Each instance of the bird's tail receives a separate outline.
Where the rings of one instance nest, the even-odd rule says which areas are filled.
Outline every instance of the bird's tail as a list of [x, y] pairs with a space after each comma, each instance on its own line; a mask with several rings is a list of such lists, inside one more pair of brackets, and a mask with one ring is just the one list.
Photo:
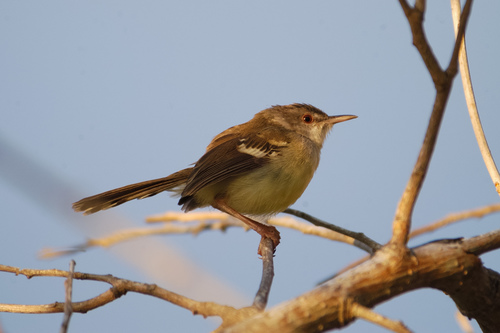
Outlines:
[[189, 177], [193, 168], [187, 168], [170, 175], [166, 177], [142, 182], [129, 185], [84, 198], [79, 201], [74, 203], [72, 207], [77, 212], [83, 211], [85, 215], [90, 214], [117, 206], [133, 199], [141, 199], [156, 195], [164, 191], [174, 191], [184, 185]]

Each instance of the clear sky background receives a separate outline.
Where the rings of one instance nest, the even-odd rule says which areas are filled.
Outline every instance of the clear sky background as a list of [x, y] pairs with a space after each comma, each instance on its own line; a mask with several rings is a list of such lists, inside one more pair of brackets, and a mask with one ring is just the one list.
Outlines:
[[[410, 30], [398, 1], [4, 1], [0, 2], [0, 203], [2, 213], [0, 239], [0, 263], [25, 268], [68, 268], [69, 259], [75, 259], [77, 271], [105, 274], [156, 284], [199, 300], [212, 300], [235, 306], [249, 305], [260, 282], [261, 262], [256, 255], [259, 235], [241, 230], [157, 237], [131, 242], [108, 249], [96, 249], [50, 261], [41, 260], [36, 256], [43, 247], [65, 248], [84, 242], [89, 236], [105, 235], [118, 226], [144, 226], [144, 217], [170, 210], [179, 211], [176, 200], [164, 194], [87, 217], [71, 212], [71, 203], [85, 196], [135, 182], [165, 176], [198, 160], [211, 138], [229, 126], [247, 121], [257, 112], [274, 104], [310, 103], [330, 114], [356, 114], [360, 118], [335, 126], [324, 147], [320, 166], [310, 186], [293, 207], [352, 230], [364, 232], [382, 244], [390, 238], [392, 217], [419, 151], [434, 98], [433, 84], [411, 40]], [[456, 78], [432, 163], [413, 216], [415, 228], [452, 213], [499, 201], [476, 144], [465, 105], [460, 79]], [[500, 76], [499, 1], [476, 1], [466, 34], [470, 65], [481, 118], [493, 155], [500, 160]], [[270, 307], [300, 294], [364, 254], [357, 248], [282, 229], [282, 242], [276, 252], [276, 275], [270, 298]], [[105, 307], [71, 317], [70, 332], [206, 332], [218, 326], [218, 320], [204, 319], [163, 301], [131, 293]], [[458, 332], [454, 303], [440, 291], [427, 289], [409, 293], [374, 308], [377, 312], [405, 322], [415, 332]], [[0, 303], [41, 304], [64, 300], [63, 279], [46, 278], [27, 279], [0, 272]], [[447, 64], [454, 40], [449, 1], [429, 1], [425, 28], [440, 63]], [[59, 330], [63, 314], [31, 315], [0, 313], [0, 324], [6, 332], [53, 332]], [[499, 215], [468, 221], [411, 241], [414, 246], [435, 239], [473, 236], [499, 227]], [[75, 284], [74, 300], [86, 300], [107, 289], [106, 285], [78, 280]], [[345, 332], [386, 332], [370, 324], [356, 320]], [[500, 252], [481, 257], [487, 267], [500, 271]]]

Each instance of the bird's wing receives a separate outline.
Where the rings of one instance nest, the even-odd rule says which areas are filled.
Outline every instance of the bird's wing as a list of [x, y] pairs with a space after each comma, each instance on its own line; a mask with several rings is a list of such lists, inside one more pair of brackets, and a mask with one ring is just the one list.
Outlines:
[[[182, 193], [182, 197], [187, 197], [192, 196], [199, 190], [208, 185], [214, 184], [232, 177], [246, 173], [263, 166], [273, 158], [280, 155], [282, 150], [286, 148], [288, 142], [270, 142], [257, 134], [244, 137], [232, 134], [231, 137], [219, 138], [222, 143], [215, 145], [202, 156], [196, 164], [192, 172]], [[182, 204], [181, 198], [180, 204]]]

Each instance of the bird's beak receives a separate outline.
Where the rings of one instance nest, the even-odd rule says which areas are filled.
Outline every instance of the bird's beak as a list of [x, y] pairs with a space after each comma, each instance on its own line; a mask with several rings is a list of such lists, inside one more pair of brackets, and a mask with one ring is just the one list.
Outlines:
[[354, 115], [339, 115], [337, 116], [329, 116], [328, 121], [329, 123], [333, 125], [334, 124], [346, 121], [356, 118], [358, 117]]

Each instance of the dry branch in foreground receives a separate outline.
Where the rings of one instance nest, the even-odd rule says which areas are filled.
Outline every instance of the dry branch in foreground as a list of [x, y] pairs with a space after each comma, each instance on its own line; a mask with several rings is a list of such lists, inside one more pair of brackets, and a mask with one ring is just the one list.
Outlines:
[[353, 304], [359, 304], [365, 307], [371, 308], [380, 303], [409, 291], [421, 288], [428, 287], [441, 290], [451, 297], [465, 316], [476, 319], [484, 332], [496, 332], [500, 324], [500, 291], [497, 287], [500, 283], [499, 275], [484, 267], [478, 255], [500, 247], [500, 229], [484, 235], [462, 240], [452, 240], [429, 243], [413, 249], [414, 256], [400, 257], [398, 251], [394, 252], [392, 246], [387, 246], [378, 251], [371, 259], [300, 296], [219, 332], [322, 332], [328, 329], [343, 327], [356, 319], [353, 315]]
[[[220, 316], [224, 321], [218, 332], [257, 332], [268, 331], [291, 332], [321, 332], [328, 329], [344, 327], [356, 319], [356, 315], [375, 321], [381, 320], [380, 324], [398, 323], [360, 310], [371, 308], [387, 300], [412, 290], [428, 287], [441, 290], [450, 296], [464, 315], [476, 319], [484, 332], [495, 332], [500, 325], [500, 291], [497, 287], [500, 283], [500, 275], [484, 267], [478, 255], [500, 248], [500, 229], [483, 235], [467, 239], [444, 240], [426, 244], [415, 248], [405, 257], [401, 257], [399, 251], [394, 251], [394, 246], [385, 246], [367, 261], [302, 295], [264, 311], [255, 306], [238, 309], [210, 302], [199, 302], [177, 294], [155, 285], [136, 282], [118, 278], [110, 275], [99, 275], [74, 272], [73, 279], [98, 281], [110, 284], [111, 288], [101, 294], [87, 300], [70, 304], [74, 312], [86, 312], [97, 308], [115, 300], [129, 292], [135, 292], [160, 298], [203, 316]], [[5, 312], [30, 313], [49, 313], [64, 312], [64, 302], [41, 305], [26, 305], [0, 304], [0, 311]], [[8, 272], [29, 277], [43, 276], [68, 277], [70, 272], [58, 270], [44, 270], [18, 269], [13, 267], [0, 265], [0, 271]]]

